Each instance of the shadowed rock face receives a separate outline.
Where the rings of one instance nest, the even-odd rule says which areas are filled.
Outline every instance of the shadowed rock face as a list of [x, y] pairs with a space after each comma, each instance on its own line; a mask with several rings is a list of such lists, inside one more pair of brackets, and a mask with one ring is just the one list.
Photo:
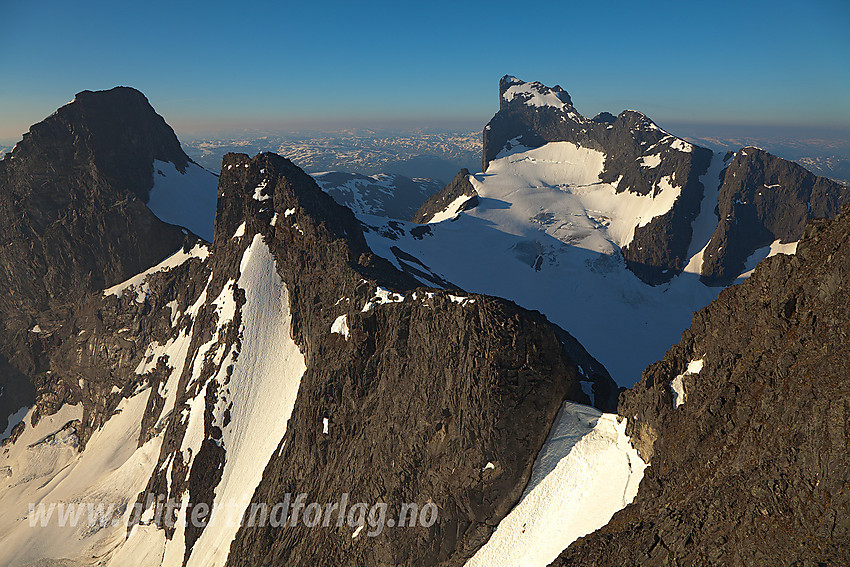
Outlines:
[[797, 164], [774, 156], [758, 148], [748, 147], [738, 151], [725, 171], [717, 205], [719, 224], [705, 252], [701, 275], [704, 282], [710, 285], [727, 285], [743, 271], [745, 260], [758, 249], [769, 245], [778, 239], [783, 243], [795, 242], [801, 237], [806, 222], [813, 218], [833, 218], [844, 204], [850, 202], [850, 189], [832, 180], [814, 175]]
[[468, 169], [462, 169], [455, 177], [450, 184], [427, 199], [411, 218], [412, 223], [427, 223], [438, 213], [446, 210], [448, 206], [462, 197], [469, 197], [457, 209], [458, 211], [467, 210], [478, 205], [478, 194], [469, 180], [469, 173]]
[[500, 80], [500, 110], [484, 129], [483, 169], [507, 147], [519, 145], [530, 148], [539, 147], [549, 142], [565, 141], [605, 153], [606, 157], [599, 181], [614, 184], [618, 193], [627, 191], [642, 195], [653, 195], [660, 183], [681, 187], [680, 196], [669, 212], [636, 229], [633, 240], [622, 252], [629, 268], [645, 282], [653, 285], [666, 282], [683, 270], [692, 234], [691, 224], [699, 213], [704, 190], [699, 178], [707, 171], [712, 155], [710, 150], [688, 143], [665, 132], [641, 112], [625, 110], [616, 117], [605, 112], [590, 120], [576, 111], [568, 94], [558, 86], [550, 88], [538, 83], [525, 83], [508, 75]]
[[[850, 293], [844, 284], [850, 277], [850, 208], [846, 208], [833, 221], [810, 220], [795, 256], [778, 256], [764, 261], [746, 283], [725, 289], [717, 300], [694, 316], [693, 325], [662, 360], [646, 369], [640, 382], [621, 396], [619, 413], [629, 418], [629, 432], [643, 458], [651, 462], [634, 503], [615, 515], [607, 526], [571, 545], [555, 565], [836, 565], [848, 563], [847, 541], [850, 536], [850, 464], [848, 415], [850, 354], [846, 348], [850, 326]], [[686, 402], [675, 410], [671, 381], [681, 374]], [[686, 373], [690, 362], [703, 360], [699, 373]]]
[[[270, 153], [254, 158], [232, 153], [224, 158], [213, 266], [238, 265], [240, 256], [230, 236], [245, 221], [245, 234], [261, 233], [275, 257], [278, 271], [289, 292], [293, 334], [308, 362], [286, 433], [268, 465], [253, 502], [280, 502], [289, 493], [307, 492], [311, 501], [335, 502], [346, 492], [352, 502], [386, 502], [392, 515], [406, 502], [437, 504], [440, 518], [434, 526], [390, 530], [379, 538], [351, 539], [352, 528], [242, 528], [231, 548], [230, 565], [290, 563], [319, 564], [462, 563], [486, 538], [523, 492], [535, 457], [564, 398], [581, 399], [576, 363], [569, 353], [583, 348], [540, 315], [526, 311], [507, 301], [473, 294], [459, 304], [442, 291], [431, 297], [413, 280], [370, 252], [355, 217], [320, 190], [310, 178], [288, 161]], [[362, 310], [379, 285], [405, 295], [405, 300]], [[328, 332], [339, 314], [346, 315], [351, 337]], [[252, 199], [254, 188], [264, 181], [273, 206]], [[322, 419], [328, 418], [331, 434], [322, 434]], [[483, 470], [487, 462], [496, 463], [496, 469]], [[269, 223], [277, 211], [275, 226]], [[585, 372], [598, 374], [598, 367]]]
[[[0, 356], [8, 371], [0, 371], [0, 385], [6, 394], [0, 400], [0, 426], [9, 414], [33, 401], [33, 383], [41, 392], [51, 391], [57, 405], [68, 399], [66, 390], [57, 386], [54, 377], [47, 377], [42, 344], [78, 306], [74, 305], [88, 293], [106, 288], [150, 267], [177, 250], [184, 241], [192, 241], [179, 228], [160, 221], [144, 206], [153, 183], [153, 159], [169, 161], [184, 169], [188, 161], [173, 132], [140, 92], [130, 88], [120, 87], [107, 91], [78, 93], [76, 99], [30, 129], [16, 147], [0, 161], [0, 263], [4, 268], [0, 274]], [[37, 322], [45, 330], [45, 337], [29, 332]]]
[[121, 87], [107, 91], [79, 93], [76, 99], [34, 127], [0, 163], [0, 225], [5, 244], [0, 251], [1, 264], [10, 268], [0, 275], [0, 289], [7, 290], [0, 302], [0, 311], [40, 310], [90, 291], [105, 288], [143, 270], [175, 251], [184, 239], [180, 229], [160, 222], [144, 205], [153, 184], [153, 160], [173, 161], [180, 168], [188, 163], [173, 132], [137, 90]]

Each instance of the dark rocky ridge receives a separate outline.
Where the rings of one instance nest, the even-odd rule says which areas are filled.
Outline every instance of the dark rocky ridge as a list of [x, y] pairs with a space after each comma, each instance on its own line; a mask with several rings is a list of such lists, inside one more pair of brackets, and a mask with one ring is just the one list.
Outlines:
[[[625, 110], [615, 118], [610, 113], [603, 113], [590, 120], [576, 111], [568, 94], [558, 86], [549, 88], [537, 83], [525, 83], [513, 77], [505, 76], [500, 80], [500, 110], [484, 128], [483, 171], [510, 142], [529, 148], [536, 148], [550, 142], [566, 141], [605, 153], [606, 157], [600, 180], [615, 185], [617, 192], [627, 191], [641, 195], [654, 195], [663, 180], [681, 188], [681, 193], [671, 210], [637, 229], [631, 243], [621, 251], [629, 268], [645, 282], [653, 285], [666, 282], [682, 271], [692, 235], [691, 224], [699, 213], [704, 191], [700, 178], [707, 171], [712, 155], [710, 150], [683, 141], [667, 133], [638, 111]], [[506, 94], [512, 87], [531, 89], [539, 95], [557, 98], [563, 106], [536, 106], [527, 104], [530, 95], [521, 94], [506, 100]], [[643, 167], [641, 158], [660, 159], [656, 167]]]
[[[290, 528], [242, 529], [231, 549], [230, 565], [291, 562], [320, 564], [365, 563], [458, 564], [473, 553], [522, 493], [535, 457], [564, 398], [584, 398], [576, 381], [578, 372], [559, 335], [563, 333], [538, 314], [530, 313], [507, 301], [475, 295], [465, 306], [452, 302], [444, 292], [427, 300], [419, 285], [370, 252], [355, 217], [321, 192], [311, 179], [286, 160], [267, 153], [248, 161], [247, 156], [227, 155], [221, 181], [220, 210], [239, 211], [235, 202], [248, 202], [247, 233], [262, 231], [276, 259], [279, 273], [289, 289], [294, 334], [308, 361], [287, 433], [267, 468], [253, 501], [276, 502], [287, 492], [306, 492], [318, 502], [333, 502], [347, 491], [353, 500], [384, 501], [397, 510], [401, 503], [433, 499], [440, 508], [440, 519], [432, 529], [416, 528], [388, 532], [385, 538], [352, 540], [348, 528], [321, 530]], [[260, 168], [270, 177], [275, 212], [294, 208], [296, 213], [270, 230], [265, 217], [272, 211], [254, 210], [245, 197], [257, 185]], [[360, 306], [370, 299], [376, 284], [404, 293], [407, 299], [361, 313]], [[339, 309], [331, 306], [345, 296], [351, 339], [327, 332]], [[335, 435], [325, 437], [318, 428], [323, 416], [329, 416]], [[216, 218], [227, 235], [240, 219]], [[489, 459], [499, 464], [492, 477], [480, 471]]]
[[743, 271], [746, 259], [758, 249], [769, 245], [776, 240], [786, 243], [798, 241], [808, 220], [814, 218], [833, 218], [844, 204], [850, 202], [850, 189], [825, 177], [818, 177], [797, 164], [774, 156], [758, 148], [746, 147], [737, 152], [725, 172], [718, 200], [719, 224], [705, 252], [701, 275], [704, 282], [710, 285], [727, 285]]
[[468, 210], [478, 205], [478, 194], [469, 180], [469, 173], [468, 169], [462, 169], [447, 186], [427, 199], [412, 216], [411, 221], [415, 223], [428, 223], [434, 215], [445, 210], [452, 203], [463, 196], [469, 198], [461, 204], [457, 211]]
[[5, 267], [0, 276], [0, 382], [5, 394], [0, 400], [0, 425], [5, 424], [8, 415], [48, 393], [60, 404], [67, 398], [52, 376], [46, 379], [42, 336], [29, 331], [37, 324], [49, 334], [73, 316], [86, 295], [119, 282], [155, 264], [195, 238], [177, 227], [160, 222], [145, 205], [153, 180], [153, 159], [170, 161], [183, 168], [188, 162], [173, 132], [140, 92], [130, 88], [120, 87], [107, 91], [78, 93], [76, 99], [30, 129], [17, 146], [0, 161], [0, 263]]
[[[621, 396], [619, 414], [629, 417], [629, 432], [643, 458], [650, 462], [635, 502], [616, 514], [608, 525], [568, 547], [554, 565], [841, 565], [850, 562], [850, 398], [850, 352], [846, 349], [850, 335], [850, 293], [844, 283], [850, 279], [850, 207], [832, 221], [810, 220], [795, 256], [776, 256], [761, 263], [747, 283], [725, 289], [714, 303], [694, 315], [692, 326], [663, 359], [646, 370], [640, 383]], [[670, 383], [695, 359], [705, 360], [701, 372], [684, 376], [686, 404], [674, 410]]]

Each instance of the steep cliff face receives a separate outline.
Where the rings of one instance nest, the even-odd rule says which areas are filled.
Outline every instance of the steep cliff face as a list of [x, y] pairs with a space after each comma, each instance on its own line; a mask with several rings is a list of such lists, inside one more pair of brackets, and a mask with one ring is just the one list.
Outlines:
[[725, 289], [716, 301], [695, 315], [691, 327], [661, 361], [649, 367], [639, 383], [621, 396], [619, 412], [630, 418], [629, 429], [639, 451], [651, 463], [634, 504], [619, 512], [607, 526], [566, 549], [556, 565], [732, 565], [838, 565], [848, 561], [850, 459], [850, 382], [846, 379], [850, 361], [846, 347], [850, 328], [846, 282], [850, 276], [850, 208], [834, 219], [810, 221], [793, 257], [781, 256], [765, 260], [746, 283]]
[[[154, 183], [154, 160], [169, 161], [185, 169], [189, 163], [170, 127], [157, 115], [144, 96], [134, 89], [119, 87], [108, 91], [79, 93], [73, 101], [30, 129], [17, 146], [0, 161], [0, 264], [5, 267], [0, 274], [0, 385], [5, 394], [0, 399], [0, 427], [18, 408], [33, 406], [36, 389], [43, 393], [55, 386], [55, 377], [45, 377], [44, 342], [49, 343], [87, 294], [104, 289], [156, 264], [185, 244], [189, 247], [197, 239], [175, 226], [161, 222], [144, 204]], [[51, 394], [59, 404], [68, 397], [58, 385]]]
[[76, 99], [34, 127], [0, 163], [0, 192], [3, 196], [0, 218], [4, 240], [0, 260], [14, 271], [4, 271], [0, 285], [5, 291], [0, 307], [4, 313], [41, 310], [90, 291], [103, 289], [147, 268], [174, 252], [184, 239], [180, 229], [160, 222], [144, 205], [153, 184], [153, 159], [188, 164], [173, 132], [155, 112], [140, 92], [127, 88], [117, 88], [110, 91], [80, 93]]
[[816, 176], [797, 164], [774, 156], [758, 148], [746, 147], [737, 152], [725, 170], [717, 204], [719, 220], [716, 230], [704, 253], [701, 274], [703, 280], [710, 285], [727, 285], [744, 270], [745, 261], [759, 249], [775, 244], [793, 243], [800, 239], [806, 222], [813, 218], [833, 218], [839, 211], [841, 206], [850, 201], [850, 189], [825, 177]]

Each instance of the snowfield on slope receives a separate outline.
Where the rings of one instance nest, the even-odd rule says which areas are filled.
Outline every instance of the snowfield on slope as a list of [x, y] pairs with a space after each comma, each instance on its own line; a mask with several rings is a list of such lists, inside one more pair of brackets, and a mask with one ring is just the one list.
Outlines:
[[148, 207], [161, 221], [184, 227], [207, 241], [212, 243], [217, 200], [218, 177], [193, 162], [188, 163], [185, 173], [181, 173], [172, 163], [154, 160], [154, 184], [149, 196]]
[[626, 420], [614, 414], [604, 414], [593, 408], [565, 401], [535, 462], [528, 485], [518, 503], [500, 523], [488, 541], [467, 563], [467, 567], [510, 567], [521, 565], [528, 567], [546, 567], [573, 541], [605, 525], [615, 513], [633, 501], [646, 466], [625, 434]]
[[[245, 291], [246, 302], [242, 309], [242, 348], [235, 362], [229, 384], [220, 396], [215, 412], [215, 423], [224, 424], [224, 412], [229, 409], [231, 422], [223, 428], [222, 446], [226, 449], [225, 463], [212, 508], [213, 514], [206, 529], [194, 546], [188, 565], [202, 567], [223, 566], [239, 526], [223, 516], [232, 511], [227, 507], [235, 505], [238, 519], [250, 502], [267, 464], [285, 433], [306, 365], [302, 354], [290, 334], [291, 324], [288, 292], [276, 269], [275, 259], [258, 233], [243, 255], [237, 286]], [[217, 379], [221, 385], [225, 383], [228, 362], [223, 362]]]
[[[25, 419], [27, 426], [19, 438], [0, 455], [0, 470], [8, 469], [8, 475], [0, 474], [0, 506], [4, 512], [0, 516], [0, 565], [24, 565], [40, 560], [78, 559], [107, 556], [123, 543], [127, 522], [133, 510], [134, 499], [145, 487], [159, 454], [162, 437], [158, 436], [137, 448], [141, 423], [150, 392], [148, 387], [132, 397], [121, 401], [115, 414], [91, 437], [84, 452], [77, 453], [77, 436], [64, 424], [82, 418], [82, 406], [63, 406], [58, 413], [42, 418], [36, 427], [29, 426], [32, 409]], [[87, 507], [81, 514], [81, 521], [75, 526], [59, 526], [60, 508], [70, 503], [105, 503], [104, 513], [114, 504], [113, 512], [94, 525], [90, 525]], [[42, 526], [36, 509], [35, 526], [30, 525], [30, 504], [54, 509], [46, 525]]]
[[[198, 379], [205, 352], [214, 352], [217, 371], [210, 379], [223, 385], [213, 412], [214, 422], [222, 427], [221, 445], [226, 451], [222, 477], [215, 489], [215, 497], [208, 525], [193, 546], [187, 565], [204, 567], [224, 565], [241, 516], [261, 479], [265, 467], [283, 436], [294, 405], [302, 374], [306, 368], [303, 356], [290, 334], [291, 322], [287, 288], [277, 272], [274, 257], [258, 233], [242, 255], [239, 280], [227, 282], [217, 298], [208, 304], [215, 305], [219, 318], [216, 331], [211, 339], [199, 348], [190, 383]], [[136, 525], [122, 548], [112, 557], [110, 565], [183, 566], [188, 493], [184, 493], [178, 514], [173, 538], [166, 541], [165, 532], [152, 526]], [[188, 425], [180, 448], [191, 462], [204, 440], [205, 399], [206, 383], [189, 403]], [[219, 344], [220, 331], [235, 319], [237, 288], [244, 290], [246, 302], [241, 308], [241, 325], [242, 347], [237, 357], [232, 349], [225, 352], [225, 344]], [[227, 426], [223, 425], [226, 409], [231, 415]], [[227, 369], [232, 363], [232, 373], [228, 382]], [[206, 300], [203, 293], [198, 304]]]
[[[428, 224], [429, 232], [422, 234], [420, 225], [396, 222], [395, 228], [381, 217], [358, 215], [363, 223], [376, 229], [365, 233], [370, 248], [402, 270], [406, 263], [393, 252], [393, 247], [416, 258], [435, 275], [467, 291], [511, 299], [526, 308], [538, 310], [575, 337], [607, 368], [618, 385], [630, 387], [639, 379], [644, 368], [662, 356], [690, 324], [693, 312], [709, 304], [720, 291], [701, 284], [698, 275], [685, 273], [665, 284], [653, 287], [643, 283], [626, 267], [620, 249], [631, 241], [635, 228], [670, 210], [681, 189], [662, 182], [651, 195], [641, 196], [625, 192], [618, 194], [612, 185], [599, 182], [605, 154], [559, 141], [534, 150], [518, 147], [490, 164], [487, 171], [470, 177], [479, 195], [479, 205], [442, 222]], [[718, 179], [705, 180], [708, 194], [716, 197]], [[714, 202], [702, 205], [706, 216], [713, 215]], [[694, 245], [693, 255], [700, 254], [705, 242]], [[719, 171], [719, 165], [713, 161], [710, 172]]]
[[636, 227], [647, 225], [654, 217], [667, 213], [672, 207], [682, 190], [664, 178], [651, 195], [643, 196], [628, 192], [617, 193], [614, 185], [600, 182], [599, 176], [603, 169], [606, 154], [595, 150], [584, 148], [570, 142], [553, 142], [536, 149], [514, 152], [490, 163], [486, 173], [471, 176], [470, 180], [480, 197], [511, 204], [508, 208], [493, 207], [485, 217], [494, 222], [504, 230], [519, 234], [532, 222], [547, 234], [569, 245], [608, 254], [628, 245]]
[[185, 252], [182, 248], [153, 267], [130, 278], [103, 291], [103, 295], [114, 295], [120, 298], [125, 291], [133, 289], [137, 292], [137, 302], [142, 303], [148, 292], [145, 281], [149, 275], [160, 272], [168, 271], [176, 267], [181, 265], [192, 258], [197, 258], [204, 261], [209, 255], [209, 249], [207, 245], [198, 243], [189, 252]]

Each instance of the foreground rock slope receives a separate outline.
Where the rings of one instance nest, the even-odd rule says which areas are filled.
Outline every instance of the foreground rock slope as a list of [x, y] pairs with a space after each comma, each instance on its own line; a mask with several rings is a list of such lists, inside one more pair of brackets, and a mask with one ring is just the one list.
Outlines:
[[649, 367], [634, 388], [621, 396], [619, 411], [630, 418], [629, 429], [640, 453], [650, 464], [634, 504], [619, 512], [606, 527], [569, 547], [554, 565], [840, 565], [850, 560], [846, 543], [850, 537], [850, 380], [850, 355], [846, 347], [850, 338], [849, 297], [846, 282], [850, 280], [850, 208], [834, 219], [810, 221], [794, 257], [778, 256], [764, 261], [746, 283], [725, 289], [716, 301], [695, 315], [691, 327], [661, 361]]

